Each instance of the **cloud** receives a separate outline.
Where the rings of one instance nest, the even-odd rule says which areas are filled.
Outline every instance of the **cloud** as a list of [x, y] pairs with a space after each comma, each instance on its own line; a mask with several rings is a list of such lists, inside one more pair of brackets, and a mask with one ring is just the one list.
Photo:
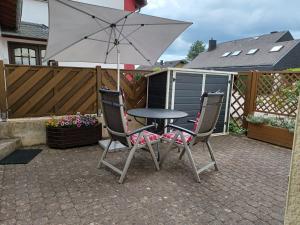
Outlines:
[[168, 48], [163, 57], [172, 55], [175, 57], [185, 56], [188, 51], [191, 44], [196, 40], [201, 40], [206, 42], [212, 37], [216, 39], [220, 42], [246, 37], [259, 35], [275, 31], [290, 30], [295, 38], [300, 38], [300, 17], [298, 16], [300, 5], [300, 0], [234, 0], [188, 0], [184, 1], [180, 0], [174, 0], [170, 1], [164, 0], [148, 0], [148, 5], [142, 9], [142, 13], [174, 19], [194, 22], [193, 25], [188, 29]]

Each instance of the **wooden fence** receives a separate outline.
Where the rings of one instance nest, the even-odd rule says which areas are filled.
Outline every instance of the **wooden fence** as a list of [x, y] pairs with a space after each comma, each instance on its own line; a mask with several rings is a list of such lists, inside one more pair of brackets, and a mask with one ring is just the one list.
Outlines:
[[240, 73], [236, 76], [233, 84], [233, 88], [231, 106], [231, 119], [241, 126], [246, 127], [247, 125], [245, 119], [246, 115], [256, 112], [267, 114], [272, 114], [282, 116], [296, 117], [297, 107], [297, 98], [293, 98], [292, 93], [296, 93], [296, 87], [298, 84], [300, 89], [300, 73], [294, 72], [278, 71], [280, 72], [273, 71], [269, 72], [256, 72]]
[[[63, 67], [31, 66], [9, 65], [4, 65], [0, 60], [0, 108], [1, 112], [8, 111], [8, 118], [36, 117], [54, 115], [58, 115], [75, 114], [76, 112], [87, 113], [97, 113], [99, 109], [99, 102], [98, 89], [103, 86], [111, 88], [115, 88], [115, 83], [117, 71], [113, 69], [91, 68]], [[145, 107], [146, 82], [143, 76], [147, 71], [122, 71], [121, 85], [127, 97], [129, 108], [140, 107]]]
[[[120, 75], [121, 73], [121, 87], [125, 94], [125, 101], [127, 109], [138, 108], [145, 107], [146, 103], [146, 97], [147, 81], [144, 75], [150, 72], [149, 71], [137, 70], [121, 70]], [[117, 85], [117, 71], [113, 69], [107, 69], [101, 70], [100, 83], [100, 87], [104, 86], [112, 89], [116, 89]]]

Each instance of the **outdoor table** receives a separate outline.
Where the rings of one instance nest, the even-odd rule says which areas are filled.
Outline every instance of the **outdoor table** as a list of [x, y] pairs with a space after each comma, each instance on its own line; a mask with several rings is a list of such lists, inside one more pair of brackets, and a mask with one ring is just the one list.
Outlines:
[[[153, 108], [138, 108], [136, 109], [132, 109], [127, 111], [127, 114], [134, 117], [135, 120], [143, 125], [145, 125], [144, 124], [137, 120], [136, 117], [141, 118], [149, 118], [154, 120], [155, 126], [157, 130], [157, 120], [174, 119], [176, 120], [177, 119], [183, 118], [188, 116], [189, 115], [185, 112], [176, 110], [167, 109]], [[159, 159], [159, 149], [157, 145], [158, 161]]]

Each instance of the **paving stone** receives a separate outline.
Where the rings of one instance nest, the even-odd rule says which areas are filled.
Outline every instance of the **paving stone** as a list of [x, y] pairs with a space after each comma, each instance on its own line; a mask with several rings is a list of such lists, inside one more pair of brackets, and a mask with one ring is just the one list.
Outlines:
[[[102, 151], [98, 146], [92, 146], [63, 150], [50, 149], [45, 146], [37, 146], [44, 150], [27, 165], [12, 165], [6, 166], [0, 165], [0, 224], [51, 225], [63, 224], [72, 225], [139, 224], [161, 225], [176, 224], [233, 225], [272, 225], [283, 224], [284, 211], [291, 151], [253, 140], [232, 136], [222, 136], [212, 138], [212, 144], [217, 162], [219, 167], [219, 171], [209, 170], [200, 175], [201, 179], [200, 183], [195, 182], [187, 157], [179, 161], [177, 150], [167, 158], [160, 172], [155, 171], [151, 158], [147, 152], [141, 151], [137, 152], [128, 172], [128, 176], [123, 185], [118, 184], [118, 177], [106, 169], [96, 169], [97, 161]], [[124, 163], [128, 152], [115, 152], [108, 154], [110, 161], [121, 167]], [[202, 163], [209, 158], [207, 152], [202, 150], [200, 144], [193, 151], [195, 160]], [[164, 151], [165, 145], [160, 147]]]

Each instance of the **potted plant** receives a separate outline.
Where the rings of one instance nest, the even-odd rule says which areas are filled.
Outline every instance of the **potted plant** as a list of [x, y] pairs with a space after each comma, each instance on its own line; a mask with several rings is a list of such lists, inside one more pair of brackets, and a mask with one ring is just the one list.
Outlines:
[[62, 149], [75, 147], [96, 144], [102, 137], [102, 130], [101, 123], [98, 122], [96, 116], [90, 115], [82, 115], [78, 112], [77, 115], [70, 115], [64, 116], [60, 118], [53, 118], [49, 119], [46, 123], [46, 142], [49, 147], [54, 148], [58, 148]]
[[249, 115], [246, 119], [248, 123], [247, 136], [251, 138], [263, 141], [288, 148], [292, 148], [293, 142], [293, 136], [295, 124], [295, 119], [288, 118], [270, 117], [259, 116]]

